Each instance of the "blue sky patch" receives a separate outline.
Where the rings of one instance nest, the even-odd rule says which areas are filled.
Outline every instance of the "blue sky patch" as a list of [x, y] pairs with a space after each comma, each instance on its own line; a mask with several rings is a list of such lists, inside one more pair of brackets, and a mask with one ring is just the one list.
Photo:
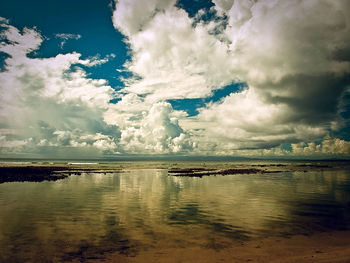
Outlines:
[[215, 4], [210, 1], [211, 0], [191, 0], [193, 1], [185, 0], [178, 0], [176, 4], [176, 6], [183, 9], [188, 13], [190, 17], [194, 17], [198, 12], [199, 10], [203, 9], [207, 11]]
[[4, 71], [5, 67], [6, 66], [5, 61], [9, 56], [8, 54], [1, 52], [0, 53], [0, 72]]
[[[117, 89], [124, 84], [120, 79], [126, 73], [120, 73], [115, 70], [122, 67], [126, 60], [130, 59], [128, 52], [128, 45], [123, 41], [124, 36], [114, 28], [111, 17], [113, 9], [110, 6], [111, 1], [107, 0], [77, 0], [73, 1], [61, 0], [45, 1], [41, 0], [35, 1], [30, 1], [12, 0], [3, 5], [0, 12], [0, 16], [10, 20], [10, 24], [21, 29], [25, 27], [31, 28], [35, 27], [45, 38], [39, 50], [31, 53], [29, 57], [45, 58], [68, 53], [77, 52], [82, 54], [81, 59], [86, 59], [98, 55], [103, 58], [111, 54], [116, 56], [107, 63], [92, 68], [84, 67], [90, 78], [98, 79], [102, 78], [107, 80], [112, 87]], [[61, 47], [62, 40], [55, 35], [58, 34], [72, 34], [82, 36], [78, 39], [68, 39], [65, 44]], [[0, 58], [3, 62], [3, 55]]]
[[194, 116], [198, 114], [198, 109], [203, 107], [208, 103], [212, 102], [213, 103], [218, 101], [231, 94], [231, 93], [235, 93], [240, 91], [247, 87], [247, 83], [232, 83], [220, 89], [213, 91], [213, 92], [212, 96], [205, 98], [188, 99], [184, 99], [168, 100], [169, 104], [170, 102], [172, 106], [175, 110], [183, 110], [187, 112], [189, 116]]

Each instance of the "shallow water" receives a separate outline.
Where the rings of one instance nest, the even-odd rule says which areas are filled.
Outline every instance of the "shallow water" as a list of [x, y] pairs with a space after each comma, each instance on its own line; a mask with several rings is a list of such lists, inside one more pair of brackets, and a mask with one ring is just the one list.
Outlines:
[[168, 176], [167, 170], [132, 170], [119, 173], [85, 173], [54, 182], [28, 183], [5, 183], [0, 185], [0, 262], [52, 262], [77, 260], [81, 262], [102, 259], [111, 253], [119, 253], [129, 257], [135, 257], [142, 251], [158, 251], [163, 248], [196, 247], [219, 250], [235, 243], [267, 236], [288, 236], [296, 234], [309, 234], [319, 231], [346, 229], [350, 224], [350, 171], [346, 169], [305, 172], [289, 172], [266, 174], [219, 176], [196, 178]]

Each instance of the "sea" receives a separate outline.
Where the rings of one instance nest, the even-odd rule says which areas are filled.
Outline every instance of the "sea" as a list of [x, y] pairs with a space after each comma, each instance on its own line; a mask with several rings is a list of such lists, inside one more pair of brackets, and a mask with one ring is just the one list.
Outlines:
[[[106, 173], [102, 171], [84, 171], [56, 181], [30, 182], [10, 182], [0, 184], [0, 262], [103, 262], [108, 255], [115, 253], [130, 258], [137, 257], [145, 251], [159, 253], [163, 250], [174, 248], [198, 248], [218, 250], [240, 242], [272, 236], [286, 238], [295, 235], [310, 235], [320, 232], [349, 229], [350, 223], [350, 166], [344, 165], [338, 167], [337, 162], [322, 162], [332, 164], [332, 169], [311, 169], [307, 171], [293, 170], [261, 174], [242, 174], [195, 177], [173, 176], [165, 168], [171, 161], [158, 162], [136, 161], [128, 161], [128, 168]], [[122, 164], [116, 161], [66, 160], [2, 160], [1, 164], [23, 165], [40, 164], [50, 164], [112, 166]], [[252, 161], [236, 161], [237, 162], [266, 164], [294, 162], [296, 161]], [[180, 168], [185, 161], [176, 161], [176, 166]]]

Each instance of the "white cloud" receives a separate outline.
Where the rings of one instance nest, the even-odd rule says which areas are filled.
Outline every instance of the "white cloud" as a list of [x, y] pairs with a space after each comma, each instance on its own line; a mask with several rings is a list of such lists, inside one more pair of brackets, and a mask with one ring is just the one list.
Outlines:
[[[218, 153], [230, 150], [263, 149], [273, 148], [283, 143], [292, 143], [322, 139], [330, 130], [340, 128], [343, 121], [339, 114], [339, 103], [349, 83], [350, 63], [347, 55], [350, 49], [350, 5], [348, 1], [318, 1], [314, 0], [300, 1], [272, 1], [268, 0], [250, 1], [217, 0], [213, 1], [218, 12], [216, 19], [209, 22], [200, 22], [192, 20], [184, 10], [176, 8], [172, 1], [159, 8], [157, 0], [150, 3], [146, 1], [121, 0], [117, 3], [113, 18], [115, 27], [127, 36], [126, 41], [130, 44], [132, 59], [124, 65], [130, 71], [135, 74], [136, 78], [130, 78], [122, 92], [134, 96], [142, 96], [142, 101], [135, 101], [133, 107], [151, 107], [152, 104], [170, 99], [193, 98], [202, 98], [210, 96], [213, 91], [233, 82], [244, 82], [249, 86], [246, 90], [232, 94], [215, 103], [211, 103], [201, 110], [199, 116], [188, 118], [180, 117], [180, 124], [191, 130], [193, 141], [197, 143], [202, 153]], [[132, 114], [126, 118], [132, 121]]]
[[[220, 12], [220, 15], [222, 12], [226, 12], [231, 9], [232, 5], [233, 5], [233, 1], [231, 0], [215, 0], [211, 1], [215, 4], [215, 9]], [[249, 2], [248, 0], [247, 2]]]
[[[337, 106], [342, 95], [348, 85], [349, 63], [339, 50], [345, 50], [349, 49], [349, 24], [346, 19], [349, 15], [346, 2], [340, 1], [291, 1], [235, 1], [227, 14], [229, 18], [229, 25], [224, 32], [231, 42], [230, 50], [238, 78], [247, 83], [251, 89], [240, 94], [234, 94], [217, 103], [210, 106], [200, 114], [199, 119], [206, 119], [211, 116], [215, 116], [217, 130], [209, 127], [207, 130], [212, 137], [218, 136], [241, 141], [240, 147], [266, 147], [285, 142], [302, 141], [308, 141], [325, 136], [328, 130], [336, 127], [335, 123], [342, 120], [337, 116]], [[340, 57], [334, 56], [337, 51]]]
[[107, 109], [110, 101], [113, 97], [114, 91], [105, 80], [88, 78], [85, 72], [78, 65], [92, 66], [98, 63], [98, 59], [90, 60], [81, 60], [79, 53], [60, 54], [55, 57], [43, 58], [30, 58], [27, 54], [38, 49], [42, 41], [41, 35], [34, 29], [25, 28], [22, 32], [9, 24], [1, 34], [2, 38], [8, 40], [1, 44], [0, 50], [11, 56], [5, 59], [5, 69], [0, 73], [0, 89], [2, 95], [0, 99], [0, 129], [2, 152], [8, 154], [15, 151], [34, 153], [40, 153], [42, 149], [46, 150], [51, 147], [50, 154], [62, 147], [88, 148], [94, 148], [94, 154], [105, 152], [117, 152], [117, 143], [120, 137], [120, 133], [118, 127], [106, 124], [103, 119], [103, 114]]
[[107, 55], [103, 58], [101, 58], [101, 56], [99, 54], [88, 58], [87, 60], [81, 61], [81, 65], [82, 64], [89, 67], [98, 66], [104, 64], [110, 61], [110, 60], [115, 58], [116, 56], [116, 55], [112, 53]]
[[[41, 35], [34, 29], [25, 28], [22, 32], [7, 23], [1, 37], [8, 41], [0, 45], [0, 50], [10, 55], [6, 60], [5, 70], [0, 73], [1, 88], [4, 95], [0, 99], [1, 123], [7, 124], [0, 131], [6, 142], [2, 145], [40, 145], [44, 147], [64, 147], [91, 148], [99, 151], [129, 153], [185, 153], [197, 155], [304, 155], [308, 152], [315, 154], [331, 153], [348, 155], [348, 143], [338, 138], [323, 138], [341, 128], [345, 123], [340, 114], [347, 104], [345, 93], [349, 86], [350, 62], [348, 54], [350, 49], [350, 3], [345, 0], [293, 0], [289, 1], [275, 0], [246, 1], [242, 0], [213, 0], [215, 7], [210, 10], [216, 16], [210, 21], [205, 21], [204, 10], [192, 19], [183, 9], [177, 8], [175, 0], [118, 0], [113, 13], [113, 25], [125, 35], [125, 41], [129, 44], [131, 59], [125, 63], [123, 70], [131, 72], [134, 76], [124, 81], [126, 87], [115, 93], [105, 80], [90, 79], [82, 69], [71, 65], [96, 66], [106, 62], [114, 56], [98, 57], [83, 60], [77, 52], [44, 59], [27, 57], [28, 53], [37, 50], [42, 41]], [[200, 108], [198, 115], [190, 117], [183, 111], [173, 110], [167, 99], [182, 99], [205, 98], [212, 96], [214, 91], [234, 82], [243, 82], [247, 87]], [[292, 151], [280, 149], [280, 144], [293, 144]], [[115, 104], [109, 104], [111, 98], [121, 99]], [[63, 41], [74, 38], [62, 36]], [[323, 140], [321, 144], [313, 143]]]
[[[191, 27], [193, 22], [184, 10], [172, 6], [167, 8], [164, 12], [158, 12], [143, 26], [141, 31], [137, 31], [128, 35], [130, 45], [133, 52], [133, 57], [131, 62], [126, 65], [129, 70], [142, 79], [141, 81], [131, 79], [123, 92], [128, 92], [140, 94], [149, 94], [146, 98], [151, 104], [165, 99], [198, 98], [211, 95], [211, 91], [231, 82], [232, 80], [229, 70], [230, 66], [228, 65], [226, 44], [219, 41], [214, 37], [209, 35], [206, 28], [200, 24], [195, 28]], [[119, 17], [125, 15], [118, 9], [118, 4], [114, 17], [115, 25], [123, 32], [124, 27], [128, 27], [123, 23], [119, 23]], [[124, 1], [119, 1], [120, 6]], [[131, 6], [129, 12], [133, 12]], [[137, 10], [140, 7], [135, 5]]]
[[116, 8], [113, 15], [113, 21], [114, 25], [122, 31], [126, 36], [130, 36], [136, 33], [142, 29], [152, 18], [154, 14], [158, 11], [168, 9], [166, 8], [175, 4], [176, 0], [154, 0], [140, 1], [136, 2], [133, 0], [126, 0], [122, 1], [116, 1]]
[[120, 142], [124, 149], [125, 150], [130, 153], [149, 153], [153, 154], [170, 153], [178, 153], [187, 152], [192, 149], [194, 145], [190, 140], [189, 134], [185, 133], [179, 125], [176, 117], [170, 117], [173, 111], [170, 103], [160, 102], [153, 105], [148, 113], [144, 111], [142, 112], [142, 116], [140, 121], [122, 130], [121, 140]]
[[307, 143], [301, 142], [297, 144], [292, 144], [292, 153], [295, 155], [309, 156], [312, 155], [349, 155], [350, 153], [350, 142], [342, 140], [338, 138], [325, 137], [321, 142], [320, 144], [316, 144], [315, 142], [311, 142]]
[[56, 39], [57, 38], [62, 40], [61, 41], [60, 45], [61, 49], [63, 49], [65, 44], [66, 44], [68, 40], [77, 40], [81, 38], [81, 35], [79, 34], [74, 34], [62, 33], [58, 33], [60, 34], [55, 34]]
[[203, 132], [207, 138], [213, 138], [212, 142], [217, 144], [217, 148], [226, 147], [228, 143], [232, 149], [267, 148], [274, 147], [280, 143], [298, 140], [311, 140], [327, 134], [327, 130], [322, 127], [311, 127], [307, 125], [286, 122], [286, 113], [289, 109], [284, 105], [268, 104], [261, 100], [258, 94], [253, 87], [238, 93], [234, 93], [229, 96], [224, 98], [221, 102], [208, 105], [208, 108], [201, 111], [198, 116], [198, 120], [205, 123], [210, 123]]
[[0, 34], [0, 38], [9, 42], [7, 44], [5, 41], [0, 43], [0, 51], [8, 54], [14, 58], [12, 59], [20, 59], [24, 57], [29, 53], [37, 49], [40, 45], [42, 41], [41, 35], [36, 31], [34, 29], [24, 28], [22, 33], [16, 28], [10, 25], [2, 24], [5, 29]]

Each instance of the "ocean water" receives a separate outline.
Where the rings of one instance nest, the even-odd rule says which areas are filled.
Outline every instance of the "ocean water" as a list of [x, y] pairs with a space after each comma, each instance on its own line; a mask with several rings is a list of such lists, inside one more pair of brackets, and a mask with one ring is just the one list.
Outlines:
[[111, 253], [118, 253], [127, 257], [136, 257], [143, 251], [159, 251], [163, 249], [196, 247], [218, 250], [239, 242], [271, 236], [286, 237], [297, 234], [308, 235], [320, 231], [343, 230], [350, 226], [350, 170], [345, 168], [320, 171], [285, 172], [266, 174], [253, 174], [218, 176], [210, 176], [199, 178], [170, 176], [165, 169], [141, 169], [129, 170], [113, 173], [84, 173], [53, 182], [42, 182], [38, 183], [24, 182], [4, 183], [0, 185], [0, 262], [59, 262], [68, 261], [85, 262], [102, 260]]

